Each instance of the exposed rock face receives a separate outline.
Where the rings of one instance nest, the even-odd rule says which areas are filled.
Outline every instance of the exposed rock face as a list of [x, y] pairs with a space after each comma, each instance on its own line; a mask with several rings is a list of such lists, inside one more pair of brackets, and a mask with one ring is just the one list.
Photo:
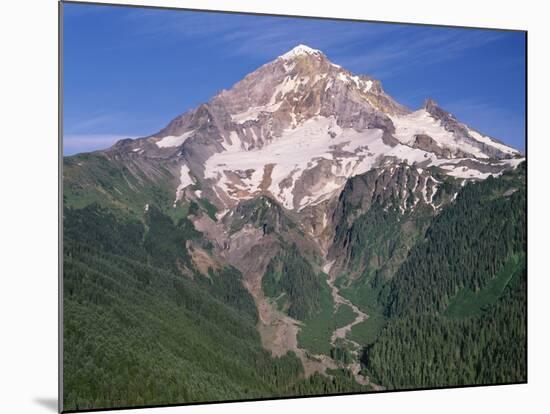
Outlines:
[[347, 282], [361, 275], [365, 268], [374, 269], [380, 277], [389, 278], [406, 257], [416, 237], [425, 231], [426, 222], [448, 204], [452, 202], [461, 188], [460, 180], [448, 179], [440, 169], [433, 167], [425, 169], [402, 164], [374, 169], [366, 173], [348, 180], [338, 199], [331, 218], [333, 230], [332, 239], [327, 258], [332, 261], [334, 273], [347, 272]]
[[[436, 173], [435, 171], [412, 167], [404, 164], [400, 164], [389, 168], [380, 168], [371, 170], [367, 173], [349, 180], [340, 195], [333, 219], [334, 222], [342, 222], [346, 217], [348, 221], [369, 210], [374, 203], [386, 209], [394, 209], [402, 212], [428, 207], [433, 210], [439, 209], [444, 201], [441, 186], [441, 173]], [[453, 194], [445, 194], [447, 201]], [[437, 192], [440, 193], [436, 199]], [[436, 202], [438, 198], [440, 202]]]
[[418, 134], [414, 136], [413, 145], [412, 143], [413, 148], [417, 148], [425, 151], [433, 153], [440, 158], [451, 158], [452, 154], [450, 150], [446, 148], [441, 148], [433, 138], [428, 135], [424, 134]]

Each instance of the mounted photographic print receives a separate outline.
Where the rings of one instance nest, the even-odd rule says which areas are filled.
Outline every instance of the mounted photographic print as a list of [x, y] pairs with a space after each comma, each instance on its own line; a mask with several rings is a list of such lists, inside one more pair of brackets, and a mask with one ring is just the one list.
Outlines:
[[60, 401], [64, 412], [503, 384], [526, 383], [526, 280], [526, 32], [518, 31], [67, 2], [60, 3], [62, 184], [61, 369]]

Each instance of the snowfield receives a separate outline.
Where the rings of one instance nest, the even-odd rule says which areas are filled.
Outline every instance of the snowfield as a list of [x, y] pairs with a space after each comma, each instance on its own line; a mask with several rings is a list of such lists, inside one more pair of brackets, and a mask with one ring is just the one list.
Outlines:
[[307, 54], [313, 55], [322, 53], [320, 50], [314, 49], [305, 45], [301, 44], [300, 44], [295, 47], [289, 51], [278, 57], [286, 60], [290, 60], [300, 55]]
[[[307, 206], [317, 204], [332, 197], [342, 189], [347, 178], [364, 173], [380, 164], [385, 160], [394, 160], [403, 161], [411, 165], [421, 163], [440, 166], [452, 176], [467, 179], [483, 179], [490, 175], [469, 167], [456, 165], [465, 159], [461, 158], [447, 159], [437, 158], [435, 154], [403, 144], [392, 147], [383, 142], [381, 129], [371, 129], [360, 132], [339, 127], [334, 117], [315, 116], [292, 129], [285, 130], [282, 135], [261, 148], [248, 151], [242, 145], [237, 132], [233, 131], [223, 145], [226, 151], [215, 154], [208, 159], [205, 165], [205, 178], [210, 179], [217, 189], [223, 191], [226, 195], [235, 200], [251, 198], [263, 191], [267, 191], [286, 208], [300, 210]], [[301, 186], [301, 193], [296, 190], [297, 183], [305, 179], [305, 173], [315, 168], [319, 169], [305, 186]], [[432, 132], [438, 127], [436, 123], [427, 119], [425, 123], [428, 128], [422, 130]], [[182, 188], [194, 182], [182, 171]], [[501, 160], [500, 164], [515, 165], [522, 160]], [[399, 141], [409, 143], [405, 137], [403, 124]], [[328, 171], [320, 165], [324, 160], [331, 161]], [[417, 114], [415, 116], [424, 118], [425, 114]], [[438, 139], [442, 136], [434, 134]]]
[[394, 136], [401, 142], [409, 145], [413, 143], [416, 135], [421, 134], [426, 134], [433, 138], [437, 143], [440, 148], [447, 148], [453, 151], [459, 150], [467, 152], [479, 158], [489, 158], [480, 149], [466, 142], [457, 142], [453, 134], [445, 129], [439, 120], [434, 119], [426, 110], [422, 109], [405, 116], [390, 116], [391, 119], [396, 129]]

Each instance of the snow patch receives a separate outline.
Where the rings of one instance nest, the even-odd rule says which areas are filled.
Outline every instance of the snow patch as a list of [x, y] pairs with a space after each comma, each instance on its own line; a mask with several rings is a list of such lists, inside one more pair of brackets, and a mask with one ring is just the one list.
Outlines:
[[369, 92], [373, 85], [373, 81], [369, 80], [365, 81], [358, 76], [350, 74], [343, 72], [339, 72], [337, 75], [337, 79], [345, 83], [350, 85], [352, 84], [356, 86], [360, 90], [364, 92]]
[[369, 80], [365, 82], [365, 85], [363, 89], [365, 92], [371, 91], [369, 90], [372, 88], [373, 82], [370, 80]]
[[337, 75], [337, 79], [345, 83], [350, 83], [350, 80], [344, 73], [340, 72]]
[[336, 192], [342, 188], [342, 183], [337, 180], [331, 180], [327, 182], [326, 181], [325, 185], [308, 195], [302, 198], [300, 205], [299, 210], [301, 210], [307, 206], [312, 205], [316, 205], [322, 202], [331, 198]]
[[173, 207], [176, 207], [176, 203], [180, 200], [183, 194], [183, 190], [188, 186], [194, 184], [194, 180], [192, 178], [189, 173], [190, 171], [188, 166], [184, 164], [181, 168], [180, 173], [180, 183], [176, 191], [176, 199], [175, 199]]
[[222, 145], [224, 148], [226, 152], [235, 153], [233, 152], [238, 152], [242, 150], [241, 146], [241, 142], [238, 135], [236, 131], [231, 131], [229, 135], [229, 140], [225, 140], [223, 144]]
[[483, 135], [472, 129], [468, 128], [468, 132], [470, 136], [476, 140], [501, 151], [507, 154], [514, 155], [519, 154], [519, 151], [500, 143], [495, 141], [488, 137]]
[[190, 137], [194, 134], [195, 130], [191, 130], [189, 131], [184, 133], [184, 134], [177, 136], [167, 136], [156, 142], [156, 144], [159, 148], [176, 147], [181, 145]]
[[253, 120], [257, 120], [259, 115], [263, 112], [273, 113], [273, 112], [277, 111], [282, 103], [282, 100], [280, 102], [268, 105], [256, 107], [252, 107], [245, 111], [237, 114], [231, 115], [233, 122], [240, 124]]
[[440, 167], [444, 169], [447, 175], [452, 176], [457, 178], [474, 179], [479, 179], [479, 180], [488, 178], [491, 175], [495, 175], [489, 172], [484, 173], [474, 169], [469, 168], [465, 166], [451, 165], [441, 165]]
[[512, 169], [516, 169], [520, 163], [521, 164], [525, 160], [524, 156], [523, 158], [517, 158], [501, 160], [500, 164], [506, 165], [512, 168]]
[[299, 45], [295, 47], [291, 50], [284, 54], [278, 57], [286, 60], [295, 58], [296, 57], [302, 55], [309, 55], [322, 54], [322, 52], [316, 49], [314, 49], [302, 44], [299, 44]]

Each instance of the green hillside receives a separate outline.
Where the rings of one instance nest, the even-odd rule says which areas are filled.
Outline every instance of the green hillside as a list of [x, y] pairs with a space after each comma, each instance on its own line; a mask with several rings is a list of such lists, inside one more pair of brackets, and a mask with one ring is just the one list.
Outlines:
[[[168, 170], [159, 170], [143, 177], [130, 165], [126, 167], [98, 153], [66, 158], [64, 230], [64, 410], [72, 410], [348, 392], [371, 389], [358, 384], [348, 370], [340, 368], [305, 378], [303, 364], [292, 351], [277, 359], [263, 348], [258, 331], [258, 310], [237, 269], [219, 261], [213, 256], [213, 244], [192, 224], [188, 214], [205, 214], [215, 220], [216, 207], [205, 201], [181, 201], [173, 208], [173, 189], [156, 186], [154, 177], [170, 180]], [[335, 242], [348, 265], [334, 281], [340, 293], [370, 317], [353, 328], [346, 338], [360, 345], [362, 372], [387, 389], [417, 388], [455, 385], [525, 381], [526, 290], [525, 163], [516, 170], [463, 187], [454, 202], [437, 212], [424, 208], [403, 214], [398, 213], [399, 199], [391, 200], [394, 209], [374, 203], [365, 213], [357, 214], [357, 206], [348, 205], [335, 229]], [[285, 313], [301, 322], [297, 340], [300, 347], [312, 354], [324, 354], [340, 364], [353, 362], [344, 340], [334, 347], [329, 342], [335, 329], [351, 323], [356, 315], [347, 304], [335, 308], [326, 277], [318, 268], [323, 259], [315, 256], [301, 229], [276, 202], [266, 196], [240, 203], [228, 228], [232, 235], [250, 224], [278, 242], [262, 280], [262, 291]], [[193, 249], [200, 249], [213, 261], [207, 271], [197, 269], [192, 257]], [[450, 194], [458, 186], [453, 180], [446, 191]]]
[[193, 270], [192, 278], [177, 272], [178, 265], [193, 269], [185, 244], [186, 240], [200, 239], [200, 235], [183, 218], [177, 223], [152, 206], [140, 221], [119, 211], [115, 214], [95, 202], [80, 209], [65, 208], [64, 216], [64, 410], [72, 410], [254, 398], [363, 390], [352, 379], [344, 377], [331, 378], [317, 375], [304, 379], [302, 364], [292, 352], [276, 359], [263, 349], [256, 327], [257, 314], [252, 298], [244, 288], [238, 270], [229, 267], [210, 271], [207, 277]]
[[385, 313], [388, 321], [375, 342], [365, 347], [363, 361], [367, 370], [377, 381], [392, 389], [430, 387], [445, 385], [487, 384], [526, 381], [526, 222], [525, 163], [515, 171], [506, 173], [501, 177], [467, 185], [453, 204], [436, 217], [421, 241], [414, 247], [406, 260], [379, 296], [378, 301], [385, 304]]

